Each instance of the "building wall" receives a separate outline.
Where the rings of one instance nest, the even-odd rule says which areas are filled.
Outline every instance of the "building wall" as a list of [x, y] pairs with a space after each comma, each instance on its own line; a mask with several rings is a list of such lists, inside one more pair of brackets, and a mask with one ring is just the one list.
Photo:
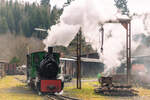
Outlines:
[[5, 68], [4, 63], [0, 62], [0, 78], [3, 78], [5, 75], [5, 71], [4, 66]]
[[81, 57], [89, 58], [93, 58], [98, 59], [100, 58], [98, 54], [99, 53], [91, 53], [89, 54], [81, 55]]
[[5, 71], [7, 75], [16, 75], [17, 73], [17, 64], [7, 64], [9, 63], [5, 64]]
[[[81, 73], [82, 77], [96, 77], [98, 73], [103, 71], [104, 69], [104, 64], [95, 62], [81, 62]], [[63, 71], [64, 74], [68, 74], [72, 76], [72, 77], [76, 77], [76, 72], [77, 66], [75, 61], [70, 61], [64, 60], [66, 61], [61, 61], [61, 64], [62, 62], [64, 66]]]

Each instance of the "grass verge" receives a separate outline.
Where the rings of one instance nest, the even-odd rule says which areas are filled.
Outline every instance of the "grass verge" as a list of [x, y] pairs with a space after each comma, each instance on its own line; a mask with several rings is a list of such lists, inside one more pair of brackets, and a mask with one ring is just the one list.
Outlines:
[[82, 82], [82, 89], [76, 89], [76, 84], [74, 83], [75, 84], [70, 83], [66, 83], [65, 86], [64, 90], [67, 94], [68, 92], [68, 95], [79, 98], [83, 100], [150, 100], [150, 89], [138, 88], [134, 88], [138, 91], [139, 91], [138, 95], [140, 96], [134, 97], [120, 97], [108, 96], [104, 96], [99, 94], [95, 94], [94, 92], [94, 88], [98, 87], [99, 85], [99, 83], [95, 81], [85, 81], [87, 82]]
[[31, 91], [26, 85], [26, 84], [21, 82], [16, 79], [16, 78], [21, 79], [25, 79], [25, 76], [16, 75], [14, 76], [7, 76], [2, 79], [0, 79], [0, 100], [42, 100], [44, 99], [40, 96], [39, 96]]

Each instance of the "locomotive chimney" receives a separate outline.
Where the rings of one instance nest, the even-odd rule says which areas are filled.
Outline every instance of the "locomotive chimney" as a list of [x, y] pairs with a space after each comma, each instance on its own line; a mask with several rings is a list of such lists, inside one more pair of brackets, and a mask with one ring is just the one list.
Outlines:
[[53, 53], [53, 47], [48, 47], [48, 53], [51, 54]]

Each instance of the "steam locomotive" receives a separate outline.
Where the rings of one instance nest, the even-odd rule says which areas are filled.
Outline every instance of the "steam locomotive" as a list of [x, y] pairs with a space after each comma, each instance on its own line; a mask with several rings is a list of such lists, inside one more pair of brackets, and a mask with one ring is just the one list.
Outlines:
[[61, 68], [59, 67], [60, 59], [59, 61], [60, 55], [59, 53], [54, 53], [52, 47], [48, 47], [48, 52], [43, 51], [35, 52], [31, 53], [27, 55], [27, 81], [29, 86], [37, 91], [39, 95], [46, 93], [57, 93], [61, 92], [62, 89], [63, 91], [63, 81], [62, 79], [58, 79], [58, 74], [61, 73]]

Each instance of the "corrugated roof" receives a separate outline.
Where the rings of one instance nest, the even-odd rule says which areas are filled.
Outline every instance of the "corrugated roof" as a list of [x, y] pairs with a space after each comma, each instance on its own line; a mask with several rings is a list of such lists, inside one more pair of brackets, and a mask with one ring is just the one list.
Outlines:
[[4, 59], [0, 59], [0, 63], [8, 63], [9, 61]]
[[[89, 58], [85, 58], [81, 57], [81, 61], [86, 62], [100, 62], [100, 60], [98, 59]], [[65, 61], [76, 61], [76, 57], [71, 57], [73, 58], [60, 58], [60, 60]]]

